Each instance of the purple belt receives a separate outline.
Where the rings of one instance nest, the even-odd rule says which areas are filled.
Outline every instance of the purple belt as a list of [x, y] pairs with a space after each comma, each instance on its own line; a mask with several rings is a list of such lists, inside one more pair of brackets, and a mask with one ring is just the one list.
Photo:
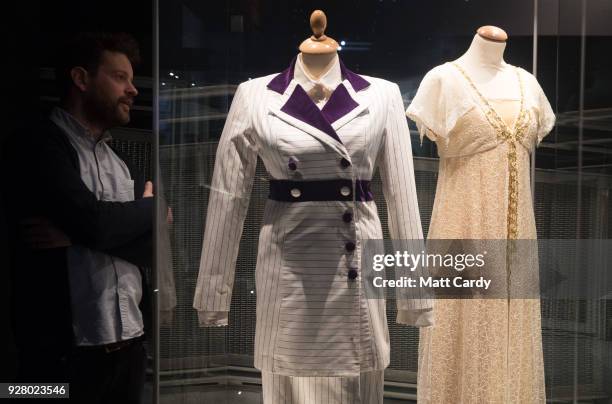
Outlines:
[[352, 201], [352, 200], [364, 202], [373, 200], [373, 195], [370, 189], [370, 180], [356, 180], [354, 190], [352, 181], [348, 179], [335, 179], [333, 180], [297, 181], [287, 180], [270, 180], [270, 190], [268, 198], [273, 200], [287, 202], [324, 201]]

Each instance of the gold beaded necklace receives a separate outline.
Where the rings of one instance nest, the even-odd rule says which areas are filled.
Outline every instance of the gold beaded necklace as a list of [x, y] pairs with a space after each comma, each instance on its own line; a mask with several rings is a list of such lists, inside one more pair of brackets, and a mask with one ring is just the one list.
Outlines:
[[484, 114], [488, 122], [494, 129], [501, 140], [507, 142], [509, 147], [508, 156], [509, 187], [508, 200], [507, 227], [507, 239], [518, 239], [518, 203], [519, 191], [518, 170], [517, 143], [521, 141], [525, 135], [528, 124], [528, 115], [524, 108], [524, 95], [522, 79], [518, 68], [514, 67], [518, 79], [520, 91], [520, 108], [519, 113], [515, 121], [513, 130], [511, 130], [505, 122], [478, 89], [473, 81], [459, 64], [452, 62], [452, 63], [464, 77], [486, 108]]

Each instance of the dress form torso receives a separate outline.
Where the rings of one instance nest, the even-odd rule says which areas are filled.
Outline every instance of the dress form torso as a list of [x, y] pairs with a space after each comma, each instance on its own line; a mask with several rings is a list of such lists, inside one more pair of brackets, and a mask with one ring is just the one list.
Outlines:
[[460, 57], [455, 62], [463, 68], [476, 85], [485, 98], [491, 99], [520, 100], [520, 91], [517, 85], [517, 79], [513, 67], [505, 62], [503, 58], [506, 43], [495, 42], [487, 40], [476, 34], [468, 50]]

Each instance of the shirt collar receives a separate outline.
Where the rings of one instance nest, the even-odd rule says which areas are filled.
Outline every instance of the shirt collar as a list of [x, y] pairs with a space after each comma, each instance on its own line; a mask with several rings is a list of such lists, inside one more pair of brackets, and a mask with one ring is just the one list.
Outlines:
[[[274, 76], [271, 81], [267, 84], [267, 88], [282, 95], [287, 90], [291, 82], [295, 81], [294, 76], [295, 65], [297, 60], [297, 56], [293, 58], [293, 59], [289, 67], [282, 72]], [[347, 80], [355, 91], [358, 92], [368, 88], [370, 84], [365, 78], [347, 69], [339, 57], [338, 61], [341, 74], [343, 80]]]
[[315, 85], [319, 84], [333, 91], [342, 81], [342, 73], [338, 55], [335, 55], [330, 69], [317, 79], [313, 78], [307, 71], [302, 60], [302, 54], [299, 54], [296, 60], [294, 72], [294, 80], [303, 87], [306, 92], [312, 89]]
[[[69, 135], [77, 137], [84, 138], [93, 142], [97, 142], [89, 129], [79, 122], [74, 116], [64, 109], [60, 107], [54, 107], [50, 115], [50, 119]], [[98, 141], [108, 141], [112, 139], [111, 133], [107, 130], [102, 135]]]

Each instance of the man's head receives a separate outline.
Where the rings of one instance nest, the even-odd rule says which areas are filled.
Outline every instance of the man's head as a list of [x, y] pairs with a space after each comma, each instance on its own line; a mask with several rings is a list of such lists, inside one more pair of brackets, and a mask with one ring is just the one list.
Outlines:
[[77, 36], [64, 50], [64, 55], [57, 70], [57, 76], [61, 87], [63, 103], [69, 105], [79, 104], [78, 107], [89, 121], [106, 128], [127, 124], [130, 119], [130, 111], [134, 97], [139, 93], [133, 84], [133, 66], [139, 62], [139, 55], [138, 46], [135, 40], [127, 34], [85, 33]]

